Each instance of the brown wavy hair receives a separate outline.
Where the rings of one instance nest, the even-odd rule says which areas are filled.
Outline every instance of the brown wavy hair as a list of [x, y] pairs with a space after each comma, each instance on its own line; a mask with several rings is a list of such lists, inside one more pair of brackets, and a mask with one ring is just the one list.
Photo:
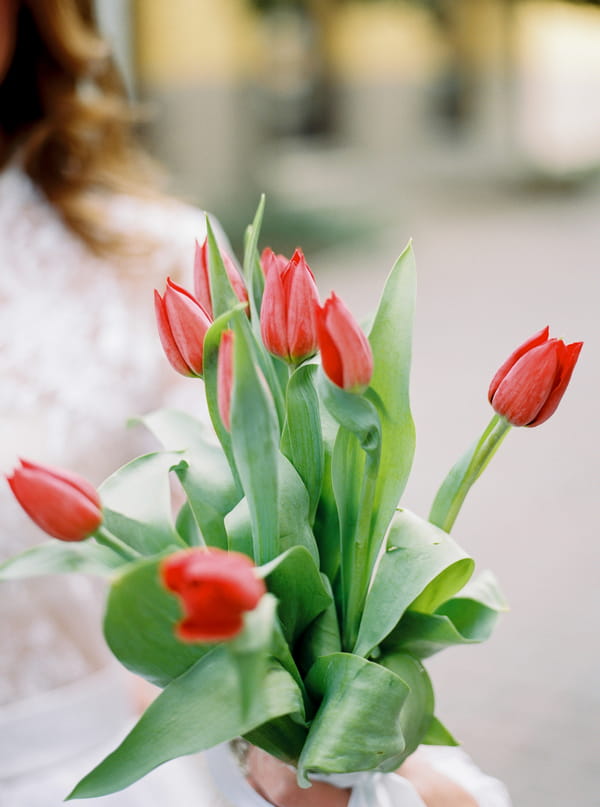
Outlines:
[[127, 250], [125, 239], [103, 221], [97, 194], [117, 192], [151, 195], [157, 186], [158, 173], [154, 165], [138, 146], [134, 133], [135, 117], [128, 103], [123, 83], [106, 43], [98, 33], [90, 0], [19, 0], [15, 51], [7, 73], [0, 86], [0, 165], [4, 164], [18, 148], [26, 172], [58, 211], [71, 231], [79, 235], [95, 253], [104, 254]]

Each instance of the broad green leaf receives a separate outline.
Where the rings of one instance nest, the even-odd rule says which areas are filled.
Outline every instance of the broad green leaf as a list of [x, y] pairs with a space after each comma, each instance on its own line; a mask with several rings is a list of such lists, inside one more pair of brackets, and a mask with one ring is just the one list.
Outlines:
[[286, 551], [279, 558], [263, 567], [262, 571], [265, 575], [269, 590], [279, 599], [278, 613], [285, 637], [289, 644], [293, 644], [300, 634], [315, 618], [329, 607], [332, 601], [313, 558], [305, 547], [297, 546]]
[[231, 327], [231, 317], [233, 312], [227, 312], [215, 320], [205, 335], [203, 355], [204, 382], [207, 406], [213, 427], [224, 452], [237, 485], [241, 488], [235, 464], [231, 442], [231, 436], [223, 424], [220, 417], [218, 404], [217, 375], [219, 346], [223, 331]]
[[339, 426], [324, 406], [320, 406], [320, 416], [323, 438], [324, 460], [322, 486], [313, 528], [319, 551], [321, 570], [328, 576], [331, 581], [335, 581], [340, 565], [340, 553], [341, 549], [339, 520], [332, 479], [332, 457], [336, 438]]
[[406, 510], [399, 510], [393, 519], [388, 538], [387, 548], [381, 559], [368, 595], [354, 652], [365, 657], [389, 634], [409, 607], [429, 614], [463, 587], [473, 572], [474, 563], [454, 541], [443, 531]]
[[337, 507], [339, 524], [340, 558], [340, 589], [342, 620], [346, 619], [347, 607], [354, 569], [354, 557], [356, 530], [358, 522], [362, 483], [364, 475], [365, 455], [356, 436], [346, 428], [340, 427], [334, 446], [331, 467], [331, 478]]
[[176, 452], [158, 452], [142, 456], [128, 463], [106, 479], [99, 490], [103, 506], [105, 525], [108, 530], [141, 554], [152, 555], [161, 552], [170, 547], [184, 547], [185, 543], [173, 528], [169, 470], [180, 462], [182, 456]]
[[[277, 453], [279, 504], [277, 533], [280, 551], [300, 546], [306, 548], [316, 564], [318, 563], [319, 555], [314, 535], [309, 524], [309, 504], [307, 491], [295, 469], [283, 455]], [[225, 523], [228, 539], [228, 549], [239, 551], [253, 558], [252, 523], [247, 499], [243, 498], [226, 517]]]
[[421, 744], [427, 745], [458, 746], [459, 743], [442, 723], [434, 715], [425, 735], [421, 740]]
[[225, 518], [225, 527], [227, 536], [228, 544], [227, 548], [231, 551], [240, 552], [253, 559], [254, 555], [253, 547], [252, 526], [249, 508], [247, 499], [244, 496]]
[[91, 539], [84, 542], [64, 542], [54, 539], [30, 548], [0, 564], [0, 580], [12, 580], [47, 575], [76, 572], [108, 578], [117, 569], [126, 564], [122, 556], [108, 548], [97, 544]]
[[279, 502], [278, 479], [279, 434], [278, 423], [272, 396], [255, 362], [251, 343], [252, 337], [246, 318], [238, 312], [234, 325], [234, 380], [231, 407], [231, 431], [233, 451], [236, 465], [248, 504], [252, 526], [254, 560], [260, 564], [276, 557], [279, 552], [278, 529], [278, 512]]
[[367, 770], [394, 771], [404, 759], [406, 745], [398, 716], [410, 689], [394, 672], [352, 654], [338, 653], [318, 660], [309, 672], [306, 681], [309, 691], [323, 699], [311, 726], [299, 763], [299, 781], [305, 784], [309, 773], [337, 773]]
[[240, 501], [241, 493], [235, 481], [229, 464], [210, 425], [182, 412], [163, 409], [141, 418], [141, 422], [157, 437], [166, 449], [181, 451], [182, 461], [174, 469], [185, 491], [192, 511], [206, 543], [212, 546], [227, 548], [227, 540], [224, 523], [225, 515]]
[[369, 336], [374, 356], [374, 372], [370, 388], [377, 395], [374, 399], [381, 420], [382, 444], [378, 480], [373, 507], [373, 519], [371, 529], [373, 547], [379, 548], [406, 485], [412, 464], [415, 446], [415, 429], [410, 409], [409, 394], [409, 380], [412, 344], [412, 330], [416, 291], [416, 271], [413, 251], [410, 243], [399, 257], [387, 280]]
[[415, 751], [430, 727], [433, 718], [434, 698], [432, 685], [424, 666], [415, 658], [405, 653], [396, 653], [383, 656], [378, 663], [393, 671], [409, 688], [409, 693], [402, 705], [399, 716], [399, 721], [406, 745], [404, 752], [405, 758]]
[[457, 596], [450, 599], [438, 607], [434, 614], [426, 614], [409, 610], [385, 641], [384, 646], [408, 652], [421, 658], [426, 658], [449, 646], [484, 642], [489, 637], [498, 619], [499, 612], [507, 609], [493, 574], [485, 572], [476, 580], [464, 587]]
[[278, 471], [279, 505], [278, 523], [279, 547], [281, 551], [297, 546], [306, 547], [317, 566], [319, 562], [319, 554], [315, 538], [309, 522], [310, 518], [309, 509], [310, 505], [308, 493], [305, 486], [293, 465], [279, 452], [277, 456]]
[[176, 597], [162, 586], [159, 577], [159, 559], [154, 558], [132, 564], [127, 571], [115, 579], [109, 593], [104, 622], [104, 634], [109, 647], [125, 667], [159, 686], [165, 686], [173, 679], [182, 674], [210, 649], [207, 645], [184, 643], [177, 639], [174, 632], [176, 623], [182, 618], [182, 609]]
[[263, 724], [252, 731], [245, 734], [243, 738], [286, 763], [296, 766], [307, 736], [307, 730], [304, 724], [299, 722], [291, 716], [286, 715]]
[[324, 585], [331, 597], [331, 604], [309, 624], [295, 647], [295, 655], [303, 674], [309, 670], [319, 657], [341, 652], [342, 648], [341, 641], [341, 636], [336, 606], [333, 600], [333, 594], [331, 584], [326, 575], [321, 575]]
[[291, 462], [300, 476], [309, 494], [309, 522], [313, 523], [322, 485], [324, 462], [324, 450], [322, 438], [319, 401], [314, 384], [314, 376], [317, 369], [316, 365], [307, 364], [300, 367], [290, 376], [286, 392], [286, 417], [281, 444], [282, 452]]
[[179, 510], [176, 520], [176, 528], [178, 533], [189, 546], [202, 546], [206, 544], [195, 517], [188, 501], [186, 501]]
[[276, 620], [277, 599], [267, 592], [261, 599], [256, 608], [244, 614], [244, 627], [241, 633], [225, 645], [231, 654], [237, 668], [242, 710], [245, 716], [250, 713], [252, 699], [263, 686], [267, 668], [267, 663], [270, 656]]
[[289, 674], [277, 666], [270, 669], [261, 692], [263, 696], [253, 699], [249, 715], [244, 715], [238, 686], [236, 665], [227, 649], [222, 645], [214, 648], [185, 673], [170, 683], [146, 711], [119, 747], [102, 762], [78, 784], [68, 798], [89, 798], [119, 791], [170, 759], [204, 750], [247, 733], [285, 714], [296, 715], [302, 720], [302, 700], [298, 688]]
[[373, 403], [362, 395], [351, 393], [338, 387], [330, 381], [321, 370], [317, 377], [319, 393], [323, 403], [334, 419], [343, 427], [355, 435], [364, 450], [379, 456], [381, 445], [381, 426], [378, 412]]

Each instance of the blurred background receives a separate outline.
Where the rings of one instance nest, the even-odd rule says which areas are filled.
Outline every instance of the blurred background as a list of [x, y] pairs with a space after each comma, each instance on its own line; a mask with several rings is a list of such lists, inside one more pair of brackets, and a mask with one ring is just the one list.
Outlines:
[[453, 532], [481, 567], [496, 571], [511, 607], [487, 646], [449, 650], [429, 663], [438, 695], [438, 713], [482, 767], [507, 781], [516, 807], [600, 806], [597, 770], [599, 707], [599, 557], [596, 518], [599, 431], [598, 323], [600, 232], [600, 9], [597, 3], [538, 0], [280, 0], [98, 0], [98, 11], [135, 99], [144, 105], [146, 142], [172, 175], [172, 191], [218, 215], [236, 247], [262, 191], [268, 193], [263, 242], [287, 253], [302, 244], [325, 297], [334, 286], [360, 318], [372, 312], [388, 270], [410, 236], [414, 239], [420, 282], [414, 348], [412, 398], [418, 436], [416, 463], [404, 504], [424, 516], [443, 475], [489, 421], [486, 392], [492, 374], [513, 348], [548, 323], [554, 335], [587, 342], [570, 388], [557, 414], [538, 430], [514, 430], [469, 499]]

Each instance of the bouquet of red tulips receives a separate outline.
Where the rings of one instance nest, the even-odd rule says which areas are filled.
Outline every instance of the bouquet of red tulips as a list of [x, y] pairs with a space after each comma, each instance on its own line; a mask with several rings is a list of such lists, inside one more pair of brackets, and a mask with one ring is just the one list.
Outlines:
[[[243, 274], [219, 248], [208, 223], [208, 239], [196, 252], [194, 294], [167, 280], [166, 291], [155, 300], [159, 333], [167, 358], [178, 372], [203, 381], [212, 424], [177, 411], [159, 411], [142, 419], [164, 448], [136, 459], [114, 473], [98, 491], [68, 473], [25, 462], [8, 478], [14, 494], [31, 517], [55, 538], [0, 566], [0, 577], [78, 570], [106, 576], [111, 582], [103, 628], [108, 645], [125, 667], [164, 688], [122, 744], [77, 785], [71, 797], [94, 797], [124, 788], [163, 762], [241, 736], [297, 768], [299, 783], [308, 786], [310, 774], [394, 769], [421, 743], [455, 744], [451, 734], [435, 715], [433, 689], [422, 660], [446, 647], [487, 639], [504, 604], [491, 572], [471, 579], [475, 564], [449, 534], [466, 495], [512, 425], [537, 426], [553, 414], [567, 386], [581, 346], [550, 338], [546, 328], [517, 349], [494, 376], [488, 395], [495, 413], [483, 434], [449, 472], [426, 519], [398, 506], [414, 458], [415, 430], [409, 407], [411, 331], [415, 298], [415, 266], [410, 245], [392, 268], [367, 337], [335, 293], [321, 306], [315, 280], [300, 249], [289, 259], [257, 247], [263, 203], [246, 235]], [[173, 517], [170, 484], [173, 473], [181, 484], [186, 500]]]

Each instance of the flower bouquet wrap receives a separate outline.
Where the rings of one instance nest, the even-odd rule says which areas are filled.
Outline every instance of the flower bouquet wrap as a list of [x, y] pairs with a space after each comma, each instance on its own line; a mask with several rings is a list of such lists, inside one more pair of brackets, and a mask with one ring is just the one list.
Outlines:
[[[494, 413], [490, 424], [443, 481], [427, 518], [399, 506], [414, 456], [415, 430], [408, 402], [412, 320], [415, 301], [415, 263], [410, 245], [392, 268], [367, 335], [334, 293], [321, 305], [315, 280], [300, 249], [289, 259], [257, 248], [263, 203], [246, 234], [243, 272], [219, 248], [208, 223], [208, 241], [197, 247], [193, 293], [171, 282], [155, 299], [158, 328], [164, 350], [173, 367], [205, 391], [210, 421], [167, 409], [139, 418], [163, 447], [120, 468], [97, 491], [71, 474], [24, 461], [9, 479], [13, 492], [32, 518], [54, 538], [0, 566], [1, 578], [74, 571], [104, 575], [110, 583], [103, 628], [108, 646], [125, 667], [163, 689], [122, 743], [74, 788], [71, 798], [93, 797], [123, 789], [165, 761], [210, 748], [240, 736], [295, 767], [300, 785], [309, 787], [311, 775], [394, 770], [421, 744], [456, 744], [435, 712], [433, 688], [423, 660], [444, 648], [486, 640], [505, 604], [491, 571], [473, 576], [475, 563], [449, 533], [464, 500], [511, 426], [537, 426], [552, 414], [566, 388], [581, 345], [567, 345], [542, 331], [515, 351], [495, 375], [488, 393]], [[174, 516], [171, 483], [176, 476], [184, 497]]]

